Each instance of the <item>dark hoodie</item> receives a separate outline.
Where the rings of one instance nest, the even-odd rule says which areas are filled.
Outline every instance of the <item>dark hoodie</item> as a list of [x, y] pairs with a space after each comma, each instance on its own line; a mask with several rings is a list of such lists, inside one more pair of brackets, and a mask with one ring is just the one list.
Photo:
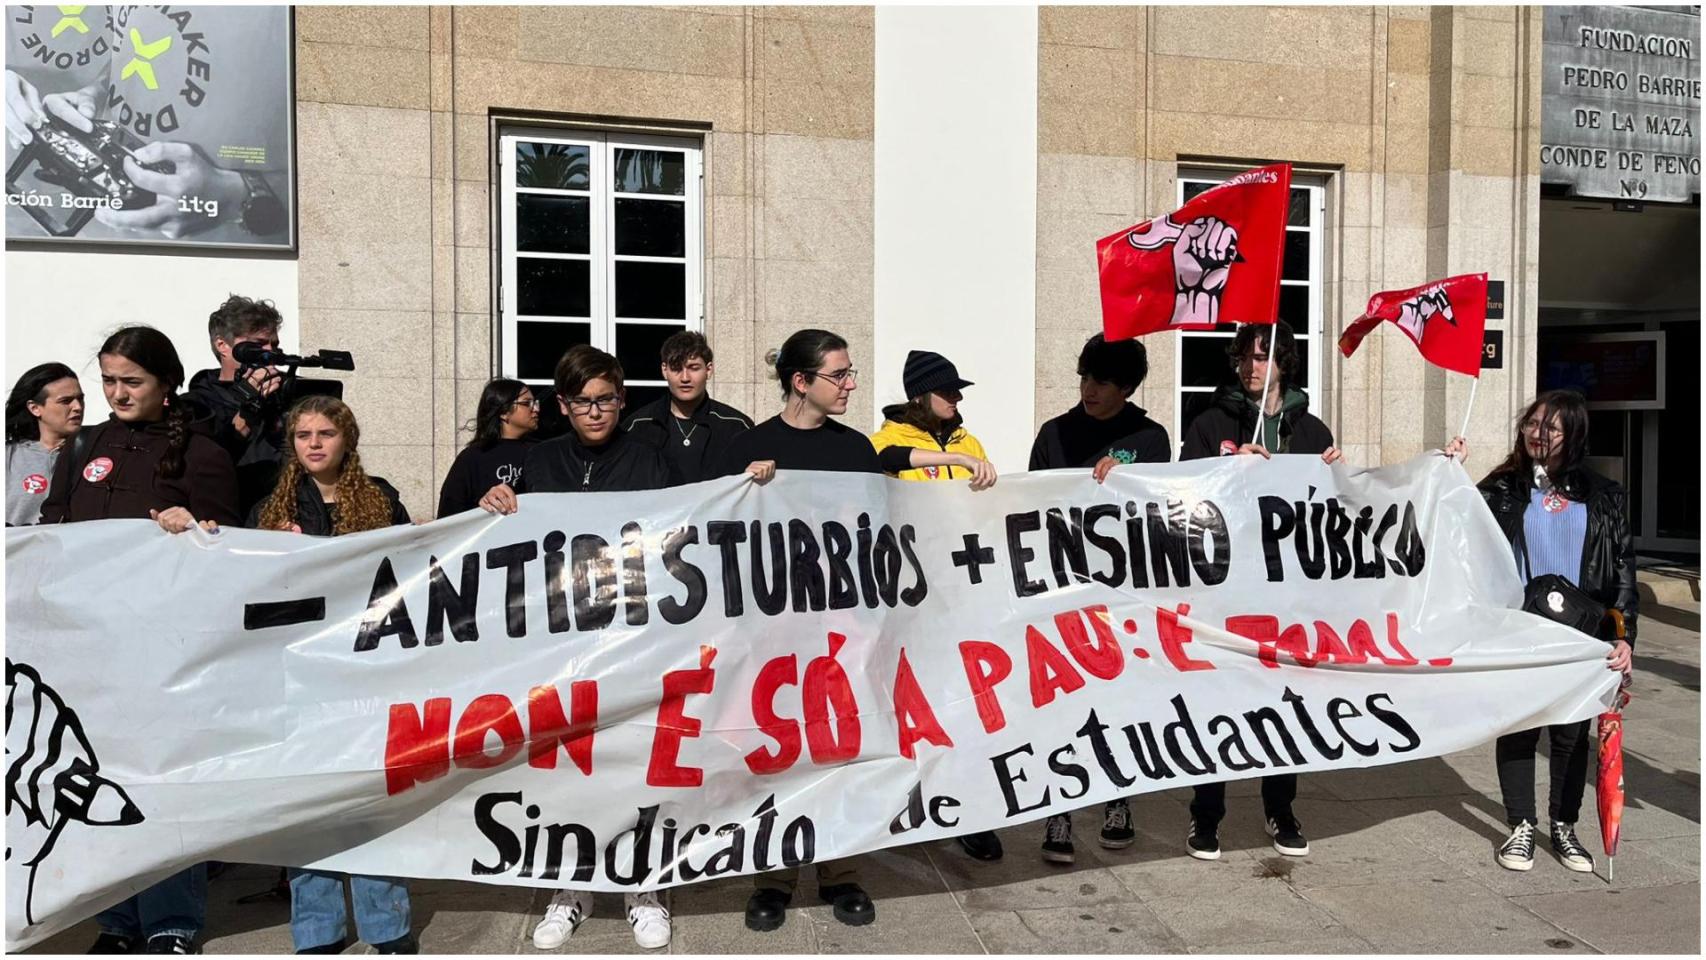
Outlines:
[[41, 516], [42, 524], [124, 518], [149, 519], [149, 511], [185, 507], [199, 521], [212, 520], [225, 527], [241, 524], [236, 477], [230, 458], [208, 434], [211, 426], [204, 420], [192, 423], [183, 456], [184, 471], [176, 478], [159, 477], [156, 471], [170, 441], [167, 421], [131, 424], [113, 417], [102, 423], [84, 428], [77, 444], [58, 459]]
[[[1192, 460], [1236, 452], [1238, 447], [1251, 442], [1256, 429], [1257, 406], [1239, 385], [1229, 384], [1219, 388], [1213, 396], [1210, 406], [1195, 418], [1185, 431], [1181, 460]], [[1264, 418], [1262, 444], [1270, 453], [1321, 454], [1334, 445], [1334, 438], [1329, 428], [1319, 419], [1307, 412], [1308, 398], [1304, 390], [1288, 386], [1283, 393], [1279, 412]]]
[[1088, 415], [1080, 403], [1066, 413], [1044, 423], [1033, 443], [1028, 470], [1092, 467], [1105, 455], [1112, 455], [1126, 463], [1171, 461], [1171, 447], [1166, 429], [1148, 417], [1143, 409], [1127, 402], [1115, 416], [1106, 420], [1099, 420]]
[[625, 491], [659, 489], [671, 485], [671, 473], [660, 451], [650, 443], [630, 437], [617, 428], [604, 445], [596, 449], [585, 447], [574, 432], [535, 445], [525, 460], [519, 486], [513, 487], [517, 493]]

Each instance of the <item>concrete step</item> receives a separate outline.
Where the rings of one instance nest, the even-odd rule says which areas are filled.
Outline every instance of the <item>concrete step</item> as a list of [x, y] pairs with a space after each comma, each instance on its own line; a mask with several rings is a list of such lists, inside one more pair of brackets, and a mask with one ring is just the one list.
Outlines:
[[1691, 605], [1697, 609], [1701, 598], [1698, 570], [1677, 567], [1639, 569], [1637, 579], [1637, 588], [1641, 603], [1665, 606], [1686, 608]]

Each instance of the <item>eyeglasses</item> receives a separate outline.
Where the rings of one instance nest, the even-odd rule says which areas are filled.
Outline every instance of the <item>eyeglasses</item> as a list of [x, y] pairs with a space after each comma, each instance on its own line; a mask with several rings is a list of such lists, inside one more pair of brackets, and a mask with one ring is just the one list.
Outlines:
[[849, 381], [856, 381], [859, 373], [856, 369], [851, 368], [838, 372], [809, 372], [807, 376], [825, 378], [841, 388], [845, 389]]
[[620, 406], [621, 400], [619, 395], [613, 394], [594, 398], [582, 397], [572, 397], [567, 400], [571, 412], [579, 414], [587, 414], [595, 407], [602, 412], [613, 412]]
[[537, 411], [540, 407], [540, 401], [536, 398], [531, 398], [527, 399], [514, 401], [513, 406], [525, 406]]
[[1553, 434], [1562, 432], [1561, 427], [1554, 427], [1550, 421], [1531, 417], [1523, 421], [1520, 425], [1520, 430], [1525, 433], [1534, 434], [1540, 437], [1547, 437]]

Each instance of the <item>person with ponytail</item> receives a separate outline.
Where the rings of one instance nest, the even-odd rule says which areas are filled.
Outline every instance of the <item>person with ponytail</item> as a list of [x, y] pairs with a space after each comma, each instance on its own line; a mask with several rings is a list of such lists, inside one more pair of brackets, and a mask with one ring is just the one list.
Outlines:
[[436, 516], [442, 518], [476, 508], [483, 494], [497, 484], [518, 485], [526, 458], [535, 446], [540, 419], [540, 404], [529, 385], [518, 380], [499, 378], [487, 382], [481, 394], [472, 427], [474, 436], [453, 462], [442, 484]]
[[[779, 470], [860, 472], [880, 474], [883, 470], [870, 439], [832, 418], [846, 412], [849, 396], [858, 384], [845, 339], [826, 330], [807, 329], [796, 332], [765, 358], [775, 369], [784, 404], [782, 412], [733, 438], [724, 455], [723, 472], [727, 475], [746, 473], [759, 483], [768, 483]], [[861, 887], [854, 860], [815, 863], [821, 901], [832, 905], [836, 920], [854, 926], [872, 923], [876, 916], [873, 901]], [[744, 925], [758, 933], [780, 929], [800, 878], [798, 866], [754, 876], [756, 889], [747, 902]]]
[[[42, 510], [42, 523], [78, 522], [108, 519], [153, 519], [166, 531], [177, 534], [197, 525], [209, 530], [239, 523], [237, 477], [231, 459], [208, 434], [206, 423], [194, 423], [182, 393], [184, 370], [169, 337], [149, 326], [126, 326], [109, 336], [98, 352], [103, 392], [113, 412], [107, 421], [89, 428], [76, 456], [60, 456]], [[141, 946], [147, 953], [192, 953], [205, 919], [207, 865], [197, 863], [97, 915], [101, 933], [89, 953], [129, 953]]]
[[81, 427], [84, 410], [84, 395], [75, 372], [63, 363], [51, 362], [32, 367], [15, 384], [7, 400], [5, 433], [6, 523], [9, 527], [37, 524], [55, 466], [66, 441], [75, 437]]
[[[360, 430], [350, 407], [338, 398], [313, 394], [295, 403], [285, 415], [284, 437], [288, 450], [274, 489], [250, 510], [248, 527], [318, 536], [338, 536], [411, 523], [394, 486], [365, 472], [358, 451]], [[345, 879], [349, 881], [358, 935], [379, 953], [410, 954], [419, 952], [411, 931], [411, 903], [406, 883], [396, 879], [292, 868], [288, 872], [291, 895], [291, 933], [297, 954], [341, 953], [346, 947]]]
[[763, 484], [779, 469], [879, 473], [884, 472], [869, 438], [831, 418], [845, 413], [851, 392], [856, 389], [858, 373], [852, 366], [845, 339], [832, 332], [806, 328], [791, 335], [780, 348], [767, 353], [765, 362], [774, 368], [784, 403], [783, 411], [733, 439], [725, 453], [722, 472], [726, 475], [747, 473]]

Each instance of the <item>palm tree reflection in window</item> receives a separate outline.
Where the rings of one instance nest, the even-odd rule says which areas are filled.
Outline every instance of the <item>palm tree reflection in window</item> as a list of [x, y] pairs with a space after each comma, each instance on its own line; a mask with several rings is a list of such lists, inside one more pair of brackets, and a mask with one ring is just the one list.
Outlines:
[[517, 144], [516, 170], [518, 187], [529, 188], [584, 190], [589, 188], [590, 161], [588, 147], [581, 145], [521, 142]]
[[679, 153], [617, 148], [614, 157], [614, 189], [620, 193], [645, 193], [681, 196], [684, 192], [683, 155]]

